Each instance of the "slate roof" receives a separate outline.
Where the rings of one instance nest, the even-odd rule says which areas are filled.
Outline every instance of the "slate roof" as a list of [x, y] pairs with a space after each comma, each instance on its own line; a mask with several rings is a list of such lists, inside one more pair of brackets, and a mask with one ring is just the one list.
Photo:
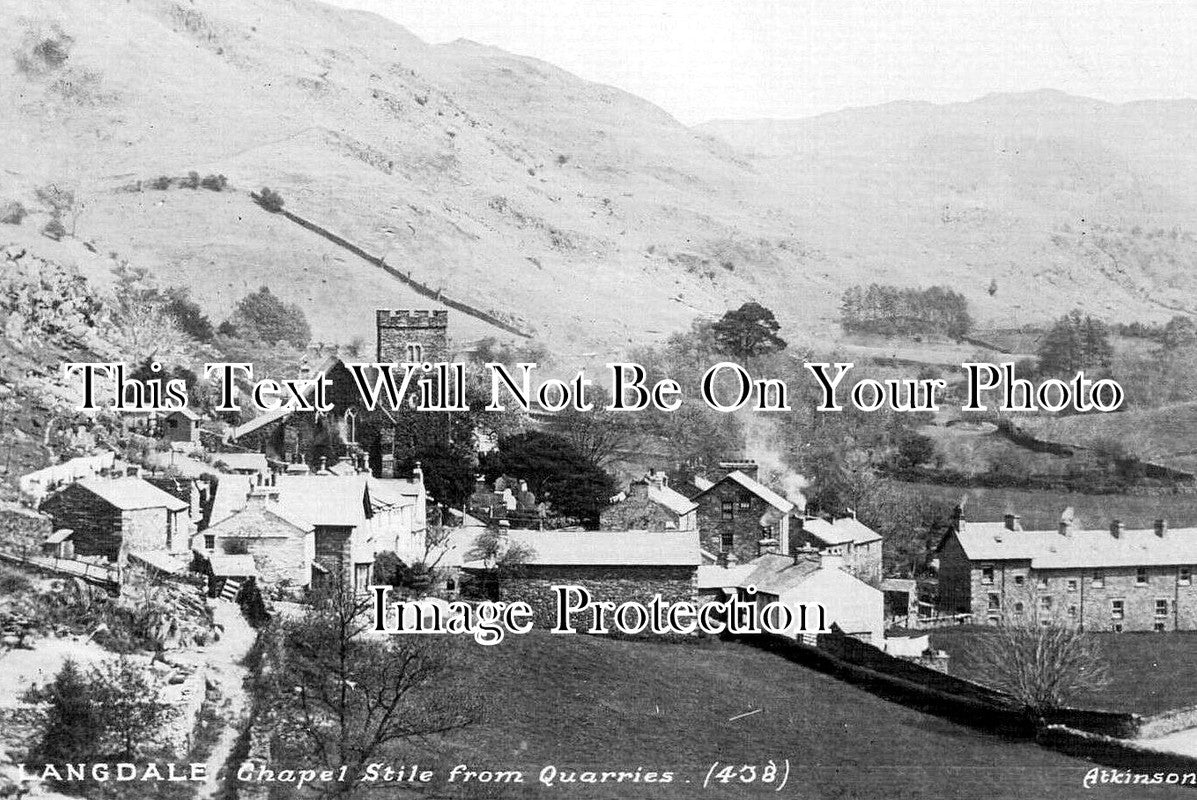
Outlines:
[[1061, 569], [1154, 566], [1197, 564], [1197, 529], [1168, 529], [1161, 537], [1152, 529], [1124, 529], [1117, 538], [1108, 529], [1088, 530], [1074, 530], [1066, 537], [1057, 530], [1024, 531], [1007, 529], [1004, 523], [969, 523], [956, 535], [966, 555], [972, 561], [1030, 561], [1033, 569]]
[[265, 454], [261, 453], [216, 453], [212, 456], [214, 464], [222, 461], [228, 469], [233, 471], [248, 470], [265, 473], [268, 466]]
[[222, 534], [250, 538], [278, 538], [278, 532], [259, 523], [262, 517], [268, 515], [301, 532], [312, 531], [314, 526], [294, 513], [281, 503], [269, 501], [258, 503], [249, 503], [209, 526], [203, 533], [214, 535]]
[[729, 473], [706, 489], [700, 494], [704, 494], [725, 481], [731, 480], [758, 497], [780, 512], [788, 514], [795, 509], [794, 504], [741, 471], [737, 470]]
[[[339, 526], [356, 527], [364, 524], [366, 519], [367, 483], [366, 475], [357, 474], [351, 476], [279, 475], [275, 477], [279, 506], [288, 514], [313, 526]], [[223, 478], [218, 486], [211, 517], [213, 527], [246, 506], [248, 492], [252, 484], [248, 476], [243, 484], [236, 476]]]
[[833, 521], [816, 518], [802, 518], [802, 528], [827, 545], [833, 546], [851, 542], [855, 544], [863, 544], [875, 541], [882, 540], [882, 536], [853, 517], [848, 517]]
[[659, 504], [678, 516], [683, 516], [695, 510], [699, 506], [684, 495], [667, 486], [658, 486], [650, 484], [648, 491], [649, 499]]
[[150, 551], [132, 551], [128, 554], [130, 559], [138, 560], [150, 567], [169, 574], [180, 574], [189, 570], [189, 564], [178, 559], [165, 552], [149, 550]]
[[[526, 563], [539, 566], [683, 566], [698, 567], [701, 562], [697, 532], [599, 531], [555, 531], [507, 530], [506, 534], [509, 545], [519, 544], [532, 549], [533, 553]], [[477, 528], [458, 531], [451, 545], [463, 561], [479, 532]], [[466, 567], [480, 567], [479, 562], [464, 562]]]
[[198, 421], [201, 419], [200, 415], [188, 407], [182, 407], [184, 408], [176, 409], [166, 414], [166, 418], [179, 414], [192, 421]]
[[185, 510], [189, 507], [188, 503], [168, 493], [137, 477], [111, 478], [92, 478], [81, 481], [77, 484], [93, 493], [113, 506], [122, 510], [134, 510], [163, 507], [171, 511]]
[[811, 576], [820, 570], [820, 562], [804, 559], [797, 562], [790, 556], [774, 554], [765, 554], [749, 562], [755, 569], [742, 579], [740, 586], [755, 586], [758, 592], [780, 596], [802, 584]]

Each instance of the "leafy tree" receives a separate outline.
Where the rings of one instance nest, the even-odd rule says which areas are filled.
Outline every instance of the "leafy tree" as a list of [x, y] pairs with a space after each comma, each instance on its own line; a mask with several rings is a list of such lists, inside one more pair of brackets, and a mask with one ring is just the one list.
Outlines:
[[198, 341], [205, 342], [211, 341], [215, 333], [210, 320], [202, 311], [198, 304], [190, 298], [188, 290], [184, 287], [173, 287], [165, 291], [164, 312], [173, 318], [179, 329]]
[[787, 344], [776, 332], [781, 328], [772, 311], [754, 301], [743, 304], [740, 308], [729, 311], [711, 327], [716, 345], [720, 351], [741, 359], [774, 353], [785, 349]]
[[590, 526], [597, 525], [599, 514], [616, 490], [611, 476], [593, 464], [568, 440], [563, 437], [538, 431], [530, 431], [501, 439], [497, 449], [482, 456], [482, 466], [489, 480], [506, 475], [527, 481], [529, 488], [540, 498], [549, 502], [558, 514], [577, 519]]
[[134, 759], [154, 743], [156, 734], [175, 712], [172, 706], [161, 699], [161, 686], [146, 670], [124, 655], [97, 668], [94, 675], [96, 699], [103, 712], [110, 744], [117, 756], [126, 759]]
[[258, 292], [249, 294], [238, 302], [229, 321], [232, 328], [240, 337], [269, 344], [286, 342], [297, 348], [305, 347], [311, 340], [310, 327], [302, 310], [297, 304], [288, 304], [272, 293], [267, 286], [262, 286]]
[[914, 432], [910, 432], [899, 440], [898, 455], [899, 461], [903, 466], [916, 467], [927, 462], [933, 458], [936, 450], [934, 441], [928, 436]]
[[259, 193], [251, 196], [261, 207], [275, 214], [284, 208], [284, 200], [280, 193], [264, 186]]
[[1087, 315], [1082, 315], [1079, 310], [1074, 310], [1057, 321], [1041, 342], [1038, 351], [1040, 373], [1049, 376], [1070, 377], [1078, 371], [1103, 372], [1109, 369], [1113, 358], [1113, 349], [1109, 339], [1109, 330], [1105, 324]]
[[1172, 351], [1197, 344], [1197, 324], [1190, 316], [1176, 315], [1164, 327], [1161, 338], [1161, 342], [1166, 351]]
[[525, 566], [535, 555], [535, 550], [520, 543], [511, 544], [504, 531], [496, 527], [488, 528], [477, 536], [471, 547], [466, 553], [464, 560], [480, 562], [485, 566], [479, 584], [471, 588], [471, 593], [487, 599], [498, 600], [502, 598], [502, 587], [507, 580], [520, 574]]
[[11, 201], [0, 208], [0, 224], [20, 225], [29, 212], [20, 201]]
[[99, 744], [105, 730], [104, 711], [97, 702], [93, 688], [74, 660], [67, 659], [63, 663], [53, 682], [42, 691], [28, 699], [47, 704], [40, 740], [30, 755], [31, 760], [41, 763], [72, 763], [89, 761], [97, 753]]

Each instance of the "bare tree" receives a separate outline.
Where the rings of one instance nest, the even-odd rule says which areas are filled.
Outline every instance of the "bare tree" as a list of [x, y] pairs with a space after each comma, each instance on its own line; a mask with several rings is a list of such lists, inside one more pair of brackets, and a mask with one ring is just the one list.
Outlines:
[[[349, 775], [358, 774], [364, 765], [386, 755], [389, 747], [405, 741], [446, 733], [471, 725], [481, 716], [481, 705], [470, 692], [454, 685], [446, 674], [449, 642], [428, 636], [381, 636], [372, 633], [372, 598], [357, 595], [342, 581], [336, 587], [317, 594], [310, 614], [303, 619], [279, 624], [269, 648], [273, 661], [267, 682], [276, 738], [284, 748], [282, 755], [298, 761], [316, 761], [334, 769], [346, 767]], [[352, 780], [332, 784], [331, 794], [348, 794], [360, 785]]]
[[965, 659], [970, 672], [981, 682], [1007, 692], [1035, 711], [1062, 707], [1083, 691], [1092, 691], [1107, 686], [1110, 680], [1107, 663], [1094, 637], [1060, 615], [1061, 609], [1045, 608], [1043, 599], [1030, 590], [1009, 598], [994, 629], [976, 637], [973, 648]]
[[569, 441], [592, 465], [604, 469], [635, 441], [635, 433], [630, 415], [606, 409], [610, 402], [606, 391], [600, 387], [593, 387], [590, 399], [595, 407], [587, 412], [570, 408], [556, 414], [552, 421], [553, 429]]

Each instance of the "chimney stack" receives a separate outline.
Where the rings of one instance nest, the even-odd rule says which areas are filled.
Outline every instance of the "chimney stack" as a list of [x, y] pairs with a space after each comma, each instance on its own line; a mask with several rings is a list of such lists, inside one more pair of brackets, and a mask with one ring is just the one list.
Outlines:
[[412, 477], [415, 482], [421, 485], [424, 483], [424, 474], [421, 462], [417, 460], [414, 465], [412, 472]]
[[1165, 536], [1167, 529], [1167, 523], [1166, 519], [1161, 518], [1154, 520], [1154, 528], [1156, 536], [1163, 537]]
[[1123, 522], [1119, 519], [1115, 519], [1111, 521], [1110, 530], [1111, 535], [1115, 538], [1120, 538], [1123, 530]]
[[779, 553], [779, 544], [777, 539], [769, 538], [765, 538], [758, 541], [758, 555], [773, 554]]
[[1020, 516], [1012, 513], [1006, 513], [1004, 517], [1005, 528], [1010, 531], [1017, 531], [1021, 530]]
[[959, 533], [964, 531], [966, 526], [965, 507], [965, 498], [962, 498], [953, 511], [953, 521], [956, 532]]
[[1059, 531], [1060, 535], [1067, 537], [1071, 536], [1074, 520], [1074, 513], [1072, 507], [1067, 507], [1062, 513], [1059, 522]]

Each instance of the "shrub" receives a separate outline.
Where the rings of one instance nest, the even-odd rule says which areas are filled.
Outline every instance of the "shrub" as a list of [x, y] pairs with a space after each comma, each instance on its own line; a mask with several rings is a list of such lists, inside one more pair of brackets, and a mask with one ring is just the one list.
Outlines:
[[165, 175], [161, 175], [150, 182], [151, 188], [157, 190], [166, 190], [170, 188], [174, 179]]
[[13, 201], [6, 204], [0, 211], [0, 223], [5, 224], [20, 225], [28, 213], [27, 209], [18, 201]]
[[225, 175], [221, 174], [209, 174], [203, 178], [200, 184], [202, 188], [217, 192], [223, 191], [227, 184], [227, 179]]
[[281, 194], [264, 186], [258, 195], [251, 195], [256, 202], [263, 208], [273, 213], [281, 211], [285, 202]]
[[182, 179], [180, 183], [181, 187], [194, 190], [199, 188], [200, 182], [200, 178], [199, 173], [193, 170], [188, 173], [186, 178]]
[[56, 217], [48, 222], [42, 229], [42, 234], [58, 242], [67, 235], [67, 231], [61, 220]]

